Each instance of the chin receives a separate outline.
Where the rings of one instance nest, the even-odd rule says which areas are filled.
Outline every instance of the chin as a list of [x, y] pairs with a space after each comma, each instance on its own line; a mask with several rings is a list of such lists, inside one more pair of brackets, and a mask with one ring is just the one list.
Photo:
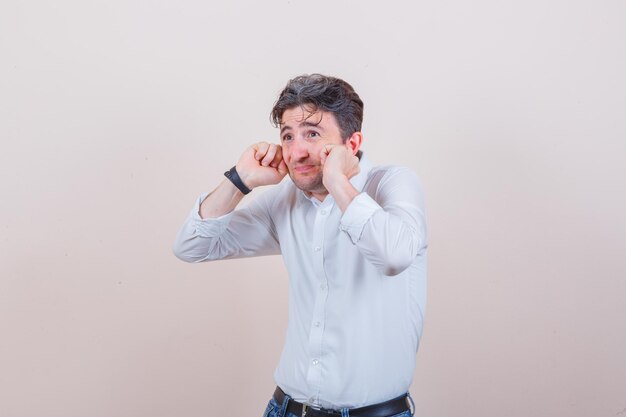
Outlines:
[[299, 178], [290, 173], [290, 176], [292, 180], [296, 187], [304, 191], [311, 192], [320, 192], [321, 190], [325, 190], [323, 184], [321, 175], [311, 178], [312, 177], [304, 178]]

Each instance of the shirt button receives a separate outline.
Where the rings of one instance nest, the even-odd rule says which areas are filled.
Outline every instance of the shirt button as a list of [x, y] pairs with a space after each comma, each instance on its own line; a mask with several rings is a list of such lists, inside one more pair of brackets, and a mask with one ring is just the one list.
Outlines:
[[326, 288], [327, 287], [323, 284], [321, 284], [320, 287], [321, 290], [325, 290]]
[[310, 399], [309, 397], [309, 402], [310, 404], [314, 404], [315, 402], [315, 397], [311, 397]]
[[321, 249], [321, 247], [317, 246], [316, 246], [314, 250], [317, 252], [319, 252]]
[[320, 214], [321, 212], [321, 215], [324, 215], [328, 212], [325, 210], [321, 210]]
[[319, 363], [320, 362], [316, 359], [313, 359], [312, 363], [314, 364], [312, 365], [318, 365]]
[[315, 321], [317, 322], [314, 322], [314, 326], [317, 327], [319, 327], [321, 323], [319, 321]]

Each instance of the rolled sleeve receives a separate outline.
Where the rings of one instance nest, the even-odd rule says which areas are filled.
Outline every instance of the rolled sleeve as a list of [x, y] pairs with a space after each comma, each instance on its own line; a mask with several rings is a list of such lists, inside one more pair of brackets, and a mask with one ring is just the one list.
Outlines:
[[203, 194], [197, 199], [190, 216], [195, 230], [194, 229], [196, 235], [202, 237], [217, 237], [225, 232], [233, 215], [233, 211], [222, 216], [214, 218], [209, 218], [205, 219], [201, 218], [199, 213], [201, 204], [207, 196], [209, 194]]
[[342, 216], [340, 222], [340, 230], [346, 232], [354, 244], [358, 243], [363, 233], [364, 228], [375, 212], [382, 209], [380, 205], [366, 193], [361, 193], [353, 199], [353, 200], [348, 206]]
[[186, 262], [198, 262], [254, 256], [260, 256], [280, 253], [280, 248], [273, 227], [268, 202], [265, 195], [253, 201], [249, 207], [236, 210], [222, 216], [215, 218], [202, 219], [199, 213], [200, 205], [206, 198], [208, 194], [202, 194], [195, 202], [191, 211], [176, 237], [173, 248], [174, 254], [180, 259]]

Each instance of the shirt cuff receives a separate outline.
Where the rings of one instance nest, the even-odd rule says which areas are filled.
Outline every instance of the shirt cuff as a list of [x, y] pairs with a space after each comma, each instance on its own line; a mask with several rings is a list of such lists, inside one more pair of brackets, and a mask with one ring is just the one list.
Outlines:
[[364, 192], [355, 197], [346, 209], [341, 218], [340, 223], [340, 229], [348, 234], [352, 242], [355, 244], [360, 240], [364, 227], [376, 211], [382, 209], [380, 205], [367, 194]]
[[191, 216], [191, 220], [195, 227], [195, 235], [202, 237], [216, 237], [221, 235], [226, 230], [232, 216], [233, 212], [224, 215], [216, 218], [209, 218], [205, 219], [201, 218], [199, 213], [201, 204], [208, 195], [208, 193], [204, 193], [198, 198], [190, 215]]

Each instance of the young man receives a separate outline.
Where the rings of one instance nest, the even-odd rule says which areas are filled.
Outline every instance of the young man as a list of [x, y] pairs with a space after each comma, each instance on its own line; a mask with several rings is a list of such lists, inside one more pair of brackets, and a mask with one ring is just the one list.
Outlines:
[[[220, 185], [208, 195], [201, 195], [175, 240], [174, 253], [183, 261], [194, 262], [282, 253], [289, 274], [289, 318], [285, 346], [275, 373], [277, 388], [265, 413], [271, 417], [355, 416], [382, 417], [411, 415], [408, 392], [415, 365], [415, 357], [421, 335], [426, 297], [426, 261], [427, 245], [423, 198], [416, 174], [405, 167], [374, 167], [361, 152], [363, 103], [351, 86], [343, 80], [316, 74], [300, 76], [290, 81], [280, 95], [271, 113], [273, 121], [280, 129], [280, 144], [260, 142], [248, 147]], [[254, 200], [245, 209], [235, 209], [242, 197], [256, 187], [278, 184]]]

